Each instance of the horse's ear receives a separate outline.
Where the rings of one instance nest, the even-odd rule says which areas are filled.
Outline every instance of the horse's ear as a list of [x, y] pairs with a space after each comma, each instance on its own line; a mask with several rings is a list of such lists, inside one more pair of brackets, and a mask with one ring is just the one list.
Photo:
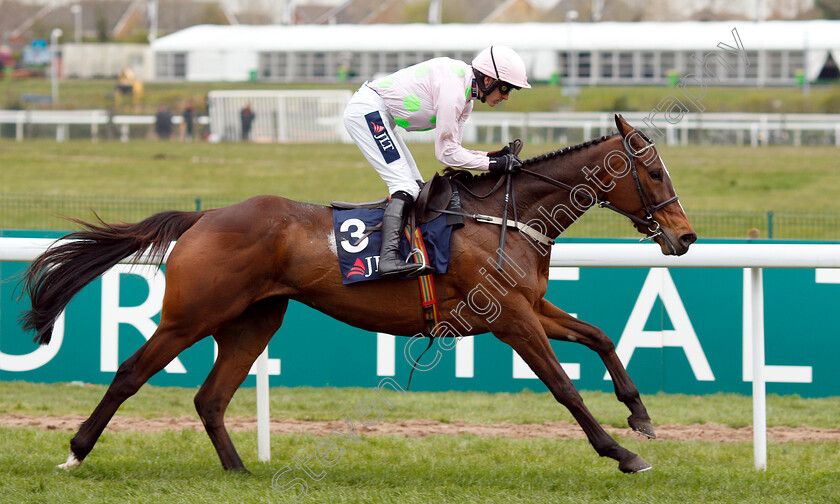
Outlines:
[[633, 128], [626, 121], [621, 114], [615, 114], [615, 122], [617, 127], [620, 134], [624, 137], [631, 132]]

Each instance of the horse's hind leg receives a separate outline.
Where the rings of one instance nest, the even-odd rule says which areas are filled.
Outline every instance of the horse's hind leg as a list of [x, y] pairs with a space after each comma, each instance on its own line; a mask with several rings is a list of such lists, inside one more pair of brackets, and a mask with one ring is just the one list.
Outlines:
[[176, 325], [167, 324], [163, 321], [148, 341], [130, 357], [120, 365], [111, 384], [100, 402], [88, 419], [84, 422], [70, 444], [70, 454], [66, 462], [57, 467], [68, 469], [79, 465], [93, 448], [101, 434], [121, 404], [136, 392], [150, 378], [164, 367], [181, 352], [203, 337], [193, 331], [189, 332]]
[[580, 395], [560, 365], [539, 322], [531, 317], [516, 317], [518, 327], [507, 332], [493, 331], [496, 336], [515, 350], [549, 389], [557, 401], [566, 407], [575, 418], [587, 436], [591, 444], [600, 456], [607, 456], [618, 461], [620, 470], [631, 474], [647, 470], [652, 467], [641, 457], [619, 445], [600, 425], [585, 405]]
[[650, 417], [640, 397], [639, 392], [616, 353], [614, 344], [601, 330], [590, 324], [575, 318], [543, 299], [538, 308], [538, 316], [548, 338], [558, 340], [581, 343], [596, 352], [601, 358], [614, 383], [615, 391], [618, 400], [626, 404], [632, 414], [628, 418], [629, 425], [636, 433], [652, 438], [656, 438]]
[[232, 397], [247, 375], [253, 363], [266, 346], [268, 342], [280, 326], [288, 303], [287, 298], [268, 298], [252, 305], [236, 319], [220, 328], [214, 335], [219, 347], [218, 357], [208, 377], [195, 397], [195, 405], [198, 413], [225, 469], [232, 471], [246, 471], [224, 425], [224, 414]]

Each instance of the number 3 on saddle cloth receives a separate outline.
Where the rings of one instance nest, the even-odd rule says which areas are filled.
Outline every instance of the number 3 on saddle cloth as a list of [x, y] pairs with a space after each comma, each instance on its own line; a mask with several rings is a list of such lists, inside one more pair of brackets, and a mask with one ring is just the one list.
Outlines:
[[[379, 279], [378, 265], [381, 242], [381, 234], [379, 229], [384, 211], [378, 208], [356, 209], [341, 209], [333, 208], [334, 229], [338, 259], [344, 284], [348, 284]], [[450, 241], [452, 226], [447, 224], [446, 215], [440, 215], [435, 219], [417, 226], [417, 230], [422, 235], [415, 241], [416, 247], [412, 252], [407, 226], [404, 231], [400, 246], [400, 257], [405, 258], [411, 255], [410, 261], [420, 264], [424, 262], [433, 268], [435, 273], [446, 273], [449, 265]]]

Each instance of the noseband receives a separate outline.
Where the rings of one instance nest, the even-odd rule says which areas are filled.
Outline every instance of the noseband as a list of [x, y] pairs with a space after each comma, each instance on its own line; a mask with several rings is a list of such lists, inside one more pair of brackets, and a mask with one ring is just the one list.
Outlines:
[[[645, 216], [643, 218], [613, 206], [608, 199], [602, 198], [598, 195], [592, 203], [620, 214], [628, 218], [643, 229], [647, 230], [647, 235], [641, 241], [650, 240], [662, 234], [661, 226], [655, 218], [654, 214], [680, 198], [676, 195], [659, 204], [654, 202], [642, 185], [635, 162], [635, 158], [640, 156], [655, 146], [655, 142], [648, 140], [648, 145], [636, 151], [629, 144], [625, 136], [621, 138], [624, 151], [630, 161], [630, 169]], [[571, 192], [574, 188], [569, 185], [533, 171], [522, 169], [521, 172], [535, 177]], [[583, 192], [589, 197], [588, 193]]]

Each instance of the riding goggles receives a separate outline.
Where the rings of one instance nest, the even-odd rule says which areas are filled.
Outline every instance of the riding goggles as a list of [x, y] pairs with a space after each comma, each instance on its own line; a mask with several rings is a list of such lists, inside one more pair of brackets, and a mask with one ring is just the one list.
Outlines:
[[509, 95], [511, 91], [515, 90], [519, 90], [522, 88], [509, 83], [504, 81], [500, 81], [499, 86], [500, 93], [504, 95]]

